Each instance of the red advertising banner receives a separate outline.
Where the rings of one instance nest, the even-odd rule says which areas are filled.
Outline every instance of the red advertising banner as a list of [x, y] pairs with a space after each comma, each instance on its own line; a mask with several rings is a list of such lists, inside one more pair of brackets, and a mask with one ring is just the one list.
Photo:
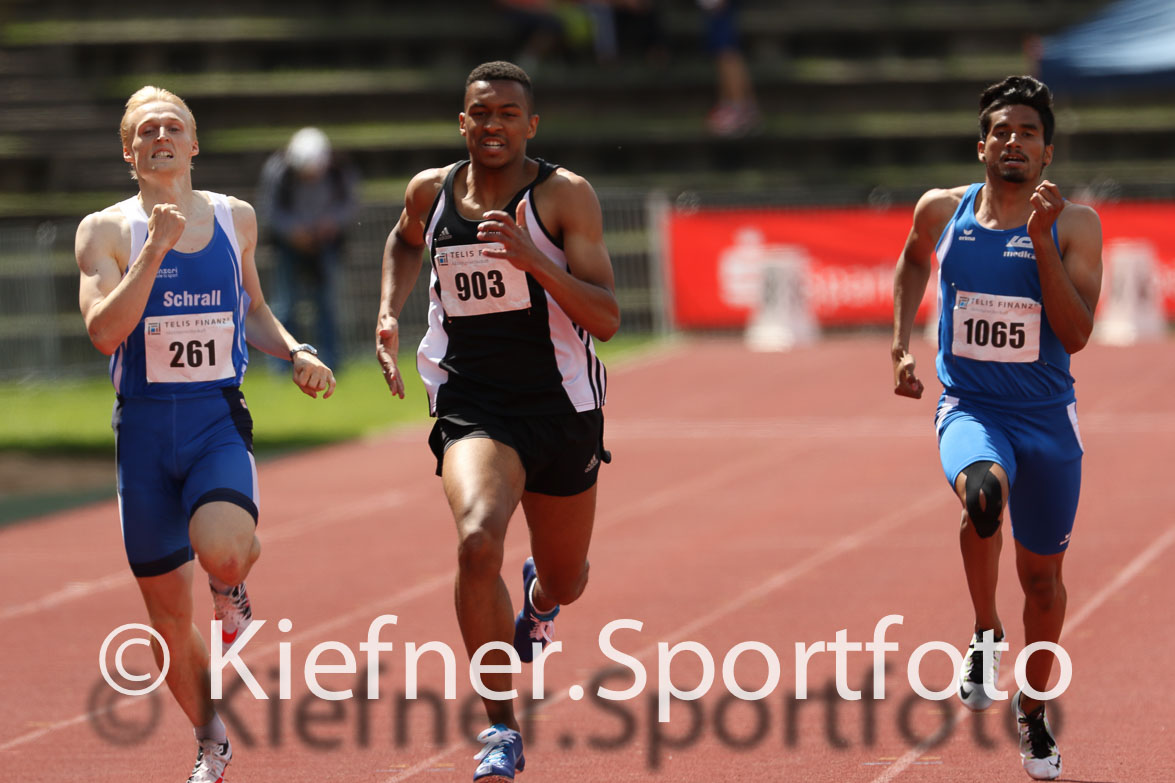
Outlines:
[[[881, 209], [859, 208], [748, 209], [672, 212], [668, 218], [669, 280], [676, 326], [688, 328], [742, 328], [760, 303], [765, 269], [774, 266], [800, 268], [808, 284], [807, 297], [817, 322], [824, 326], [891, 325], [893, 270], [910, 228], [913, 205]], [[1175, 312], [1175, 202], [1100, 205], [1097, 209], [1102, 218], [1106, 268], [1103, 301], [1110, 284], [1112, 265], [1130, 260], [1155, 269], [1163, 312], [1170, 318]], [[921, 322], [932, 310], [934, 294], [933, 276], [918, 314]]]

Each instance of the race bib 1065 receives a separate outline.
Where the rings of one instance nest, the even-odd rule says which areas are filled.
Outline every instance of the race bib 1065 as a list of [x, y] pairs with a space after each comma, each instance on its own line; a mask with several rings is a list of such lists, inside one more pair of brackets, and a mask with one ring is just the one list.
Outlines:
[[959, 290], [956, 295], [953, 313], [953, 339], [951, 349], [953, 355], [983, 361], [1006, 362], [1033, 362], [1039, 358], [1042, 305], [1031, 298], [970, 292]]
[[232, 311], [223, 312], [151, 317], [144, 319], [144, 331], [147, 381], [151, 383], [181, 383], [213, 381], [233, 377], [232, 349], [235, 332]]

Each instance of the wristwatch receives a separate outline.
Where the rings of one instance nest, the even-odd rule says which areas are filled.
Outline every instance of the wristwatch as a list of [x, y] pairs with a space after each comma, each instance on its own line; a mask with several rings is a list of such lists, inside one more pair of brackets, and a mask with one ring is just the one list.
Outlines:
[[304, 351], [314, 356], [318, 356], [318, 351], [313, 345], [306, 343], [302, 343], [291, 348], [289, 352], [291, 360], [292, 361], [297, 353]]

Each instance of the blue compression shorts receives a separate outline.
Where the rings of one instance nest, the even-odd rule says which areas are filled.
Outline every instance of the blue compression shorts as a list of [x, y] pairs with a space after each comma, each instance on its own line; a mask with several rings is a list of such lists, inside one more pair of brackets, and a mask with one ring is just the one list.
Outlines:
[[999, 464], [1008, 475], [1010, 492], [1008, 504], [1014, 538], [1030, 551], [1040, 555], [1056, 554], [1067, 549], [1074, 523], [1080, 493], [1082, 446], [1074, 403], [1040, 408], [996, 408], [944, 394], [939, 401], [936, 418], [941, 464], [953, 492], [958, 475], [969, 465], [979, 461], [989, 461]]
[[196, 509], [207, 502], [224, 501], [241, 506], [257, 520], [259, 496], [256, 467], [252, 451], [252, 419], [239, 388], [224, 388], [196, 396], [165, 399], [119, 398], [114, 410], [113, 424], [116, 435], [119, 504], [124, 546], [135, 577], [157, 576], [175, 569], [194, 558], [189, 536], [189, 522]]

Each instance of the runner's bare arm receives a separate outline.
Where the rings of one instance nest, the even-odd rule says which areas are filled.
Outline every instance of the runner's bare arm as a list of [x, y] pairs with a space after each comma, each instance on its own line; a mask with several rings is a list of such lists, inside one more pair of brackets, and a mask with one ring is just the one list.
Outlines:
[[149, 236], [134, 264], [127, 257], [130, 246], [130, 232], [125, 220], [115, 208], [91, 214], [81, 221], [75, 239], [75, 253], [80, 272], [79, 303], [91, 341], [103, 354], [111, 355], [133, 331], [141, 319], [162, 260], [183, 234], [185, 218], [174, 205], [155, 205], [149, 218]]
[[381, 296], [376, 329], [376, 354], [390, 391], [400, 398], [404, 397], [403, 379], [398, 369], [397, 358], [399, 347], [398, 320], [404, 304], [420, 272], [425, 244], [425, 219], [443, 183], [448, 168], [422, 170], [410, 181], [405, 194], [405, 206], [397, 223], [386, 240], [382, 263], [381, 282]]
[[[251, 299], [245, 320], [246, 338], [251, 345], [268, 354], [285, 359], [290, 359], [289, 350], [299, 344], [277, 319], [265, 301], [255, 261], [258, 231], [255, 210], [247, 202], [229, 197], [241, 256], [243, 287]], [[322, 391], [324, 399], [333, 395], [335, 381], [332, 371], [316, 357], [303, 351], [293, 357], [293, 380], [302, 392], [315, 398]]]
[[[1028, 222], [1029, 234], [1033, 242], [1041, 285], [1043, 304], [1049, 324], [1067, 352], [1075, 353], [1085, 347], [1092, 332], [1095, 310], [1100, 294], [1102, 271], [1102, 236], [1100, 220], [1094, 210], [1087, 206], [1065, 202], [1055, 184], [1045, 180], [1039, 185], [1031, 198], [1034, 211]], [[1052, 238], [1052, 225], [1057, 224], [1060, 251]]]
[[891, 353], [894, 375], [894, 393], [900, 396], [920, 398], [925, 386], [915, 374], [916, 361], [908, 350], [916, 314], [931, 273], [934, 249], [961, 196], [960, 189], [950, 190], [935, 189], [925, 192], [915, 207], [912, 227], [896, 266], [894, 281], [894, 320]]
[[614, 291], [614, 274], [608, 251], [604, 243], [602, 214], [597, 196], [587, 180], [564, 169], [560, 169], [536, 189], [537, 210], [544, 224], [561, 239], [568, 266], [565, 270], [555, 264], [533, 244], [531, 233], [542, 229], [525, 225], [525, 199], [513, 217], [502, 211], [487, 212], [485, 221], [479, 225], [479, 238], [488, 241], [501, 241], [502, 250], [486, 250], [485, 255], [506, 258], [515, 266], [531, 274], [555, 300], [572, 321], [585, 329], [595, 338], [606, 341], [617, 332], [620, 322], [620, 310]]

